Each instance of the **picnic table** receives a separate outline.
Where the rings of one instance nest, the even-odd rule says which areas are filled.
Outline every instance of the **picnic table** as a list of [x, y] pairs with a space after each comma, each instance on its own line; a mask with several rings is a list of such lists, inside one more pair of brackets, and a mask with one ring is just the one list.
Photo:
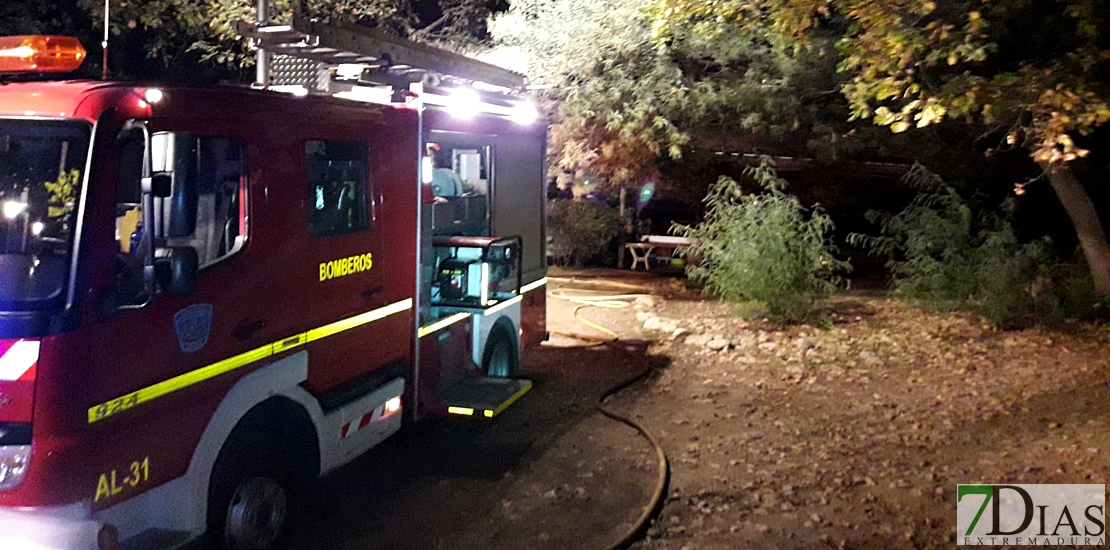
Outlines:
[[645, 271], [650, 270], [649, 257], [657, 250], [669, 251], [668, 256], [673, 257], [677, 250], [692, 245], [693, 241], [683, 237], [660, 235], [647, 235], [642, 237], [640, 242], [631, 242], [624, 244], [632, 256], [631, 270], [636, 270], [638, 264], [643, 266]]

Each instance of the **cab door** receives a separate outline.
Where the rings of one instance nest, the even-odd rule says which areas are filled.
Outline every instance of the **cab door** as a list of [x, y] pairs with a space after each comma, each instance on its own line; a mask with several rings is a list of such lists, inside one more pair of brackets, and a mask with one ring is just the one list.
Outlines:
[[[109, 281], [96, 282], [87, 302], [96, 320], [65, 341], [78, 348], [65, 352], [81, 359], [82, 384], [78, 401], [88, 412], [89, 446], [81, 460], [91, 468], [83, 485], [98, 488], [91, 495], [95, 508], [106, 508], [183, 474], [210, 416], [239, 377], [264, 364], [269, 355], [252, 351], [272, 349], [272, 343], [297, 331], [289, 321], [299, 309], [285, 279], [268, 277], [270, 257], [254, 221], [265, 218], [266, 205], [257, 167], [270, 151], [266, 144], [244, 132], [236, 122], [167, 117], [148, 121], [149, 149], [142, 140], [116, 143], [112, 174], [106, 171], [99, 187], [89, 189], [87, 259], [97, 262], [97, 273], [110, 272]], [[141, 244], [145, 235], [158, 234], [158, 250], [191, 250], [200, 261], [195, 290], [177, 296], [158, 285], [159, 294], [153, 297], [143, 285]], [[153, 209], [154, 226], [146, 225], [140, 183], [142, 165], [149, 160], [157, 171], [170, 173], [174, 183], [171, 197], [157, 201]], [[120, 463], [150, 464], [127, 488], [98, 486], [99, 475], [121, 468]], [[193, 207], [186, 218], [170, 216], [168, 204], [181, 190], [189, 190]], [[226, 365], [230, 360], [233, 367], [215, 375], [208, 374], [212, 365]], [[187, 218], [187, 229], [163, 230]], [[271, 298], [289, 294], [290, 301]]]
[[310, 281], [305, 285], [305, 312], [311, 326], [308, 332], [309, 374], [306, 386], [320, 398], [326, 409], [402, 374], [400, 360], [408, 350], [408, 340], [397, 337], [398, 328], [390, 329], [400, 319], [408, 317], [411, 301], [400, 300], [382, 273], [381, 263], [389, 259], [383, 248], [380, 210], [383, 206], [380, 187], [371, 168], [376, 154], [365, 134], [366, 128], [329, 127], [306, 129], [302, 134], [300, 149], [303, 173], [304, 219], [304, 268]]

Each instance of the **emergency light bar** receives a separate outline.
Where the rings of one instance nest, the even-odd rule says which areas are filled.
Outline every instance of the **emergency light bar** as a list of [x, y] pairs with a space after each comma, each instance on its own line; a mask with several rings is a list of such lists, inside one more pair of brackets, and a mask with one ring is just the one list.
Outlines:
[[0, 37], [0, 72], [15, 73], [41, 72], [48, 73], [69, 72], [78, 69], [86, 56], [86, 51], [76, 38], [63, 36], [24, 35], [16, 36]]

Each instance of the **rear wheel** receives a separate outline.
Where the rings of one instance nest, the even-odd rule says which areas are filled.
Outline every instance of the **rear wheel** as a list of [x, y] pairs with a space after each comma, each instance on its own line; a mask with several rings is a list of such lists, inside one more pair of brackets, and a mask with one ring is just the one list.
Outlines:
[[287, 548], [295, 516], [299, 511], [308, 487], [307, 474], [294, 449], [280, 446], [276, 434], [264, 432], [236, 437], [237, 428], [217, 459], [210, 482], [208, 512], [208, 530], [212, 547], [222, 550], [274, 550]]
[[519, 367], [518, 355], [514, 341], [511, 337], [509, 330], [500, 325], [492, 330], [486, 344], [482, 367], [487, 376], [505, 378], [515, 375]]

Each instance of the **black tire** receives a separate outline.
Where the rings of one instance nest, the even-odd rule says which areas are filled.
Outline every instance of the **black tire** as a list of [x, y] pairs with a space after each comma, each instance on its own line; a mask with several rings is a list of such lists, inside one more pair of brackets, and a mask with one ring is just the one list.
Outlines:
[[492, 330], [488, 338], [483, 355], [482, 370], [488, 377], [507, 378], [517, 375], [519, 368], [519, 359], [516, 342], [511, 333], [504, 325], [498, 324]]
[[240, 425], [234, 430], [217, 458], [209, 485], [208, 508], [208, 536], [211, 548], [221, 550], [280, 550], [288, 548], [295, 522], [304, 508], [311, 479], [302, 454], [298, 453], [295, 445], [282, 445], [283, 438], [275, 431], [271, 431], [259, 426]]

